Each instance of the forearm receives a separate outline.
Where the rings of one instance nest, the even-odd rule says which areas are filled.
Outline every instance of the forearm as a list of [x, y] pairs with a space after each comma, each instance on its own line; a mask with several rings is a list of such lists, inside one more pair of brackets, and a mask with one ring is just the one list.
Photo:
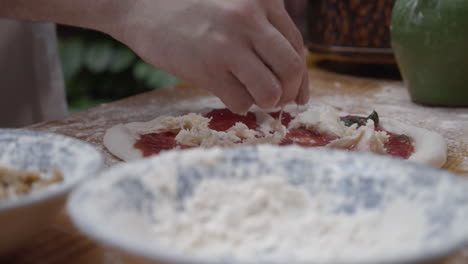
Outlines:
[[52, 22], [88, 28], [103, 31], [107, 33], [117, 30], [119, 24], [124, 18], [126, 12], [130, 7], [132, 0], [2, 0], [0, 3], [0, 17], [43, 22]]
[[217, 96], [234, 112], [245, 113], [254, 104], [264, 108], [271, 108], [295, 101], [300, 104], [307, 104], [309, 91], [308, 74], [305, 64], [302, 36], [287, 13], [283, 0], [138, 0], [0, 0], [0, 16], [37, 21], [49, 21], [99, 30], [108, 34], [130, 47], [145, 61], [163, 70], [200, 87], [204, 87]]

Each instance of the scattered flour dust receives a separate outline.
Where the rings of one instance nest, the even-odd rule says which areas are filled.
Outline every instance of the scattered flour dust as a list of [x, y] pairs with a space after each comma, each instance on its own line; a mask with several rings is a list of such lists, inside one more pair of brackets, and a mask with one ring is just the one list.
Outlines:
[[401, 242], [407, 245], [402, 247], [410, 251], [421, 249], [424, 240], [425, 220], [422, 212], [404, 202], [395, 201], [382, 211], [361, 211], [353, 215], [331, 213], [337, 198], [325, 192], [311, 195], [300, 186], [293, 186], [280, 177], [261, 177], [256, 179], [242, 180], [208, 179], [201, 182], [192, 195], [183, 201], [183, 210], [172, 209], [156, 217], [157, 221], [154, 227], [158, 241], [163, 248], [169, 248], [200, 257], [233, 258], [242, 261], [256, 260], [261, 261], [285, 261], [284, 263], [307, 261], [328, 261], [336, 259], [361, 259], [397, 255], [396, 247], [401, 250]]

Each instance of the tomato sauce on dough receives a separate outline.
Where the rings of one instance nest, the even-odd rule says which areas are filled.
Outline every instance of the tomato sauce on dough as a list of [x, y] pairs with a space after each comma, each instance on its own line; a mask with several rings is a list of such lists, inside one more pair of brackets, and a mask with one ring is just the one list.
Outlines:
[[[162, 151], [177, 148], [185, 149], [190, 147], [177, 144], [175, 139], [178, 134], [171, 132], [161, 132], [142, 135], [139, 140], [135, 143], [134, 147], [142, 151], [144, 157], [158, 154]], [[227, 109], [215, 109], [204, 116], [212, 119], [211, 120], [208, 128], [218, 131], [226, 131], [238, 122], [242, 122], [250, 129], [257, 129], [257, 121], [254, 113], [249, 112], [245, 115], [240, 115], [233, 113]], [[320, 147], [325, 146], [335, 139], [305, 128], [291, 129], [280, 144], [282, 146], [295, 144], [306, 147]], [[389, 155], [408, 159], [415, 150], [410, 138], [404, 135], [400, 135], [389, 132], [381, 128], [377, 128], [378, 131], [386, 131], [391, 138], [384, 144]], [[287, 127], [293, 118], [289, 113], [283, 112], [281, 121], [283, 125]], [[269, 114], [275, 119], [279, 118], [280, 112]]]
[[233, 113], [227, 109], [215, 109], [204, 116], [211, 119], [209, 126], [209, 128], [218, 131], [226, 131], [237, 123], [240, 122], [244, 123], [249, 129], [257, 129], [257, 122], [255, 114], [249, 111], [246, 115], [240, 115]]

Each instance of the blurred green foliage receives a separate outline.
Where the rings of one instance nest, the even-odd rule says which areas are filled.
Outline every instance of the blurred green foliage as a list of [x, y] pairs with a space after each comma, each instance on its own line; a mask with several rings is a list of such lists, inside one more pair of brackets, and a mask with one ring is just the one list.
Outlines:
[[71, 27], [58, 26], [59, 50], [67, 91], [67, 101], [72, 112], [80, 111], [99, 104], [112, 101], [140, 93], [176, 84], [178, 80], [174, 77], [159, 70], [144, 62], [127, 47], [108, 36], [94, 31]]

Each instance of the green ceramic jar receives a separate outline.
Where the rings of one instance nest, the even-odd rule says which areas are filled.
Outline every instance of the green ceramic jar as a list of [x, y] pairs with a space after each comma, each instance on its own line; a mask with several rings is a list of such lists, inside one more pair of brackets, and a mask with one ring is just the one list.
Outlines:
[[468, 106], [468, 0], [398, 0], [393, 10], [391, 28], [392, 47], [399, 67], [410, 93], [412, 100], [417, 103], [433, 105], [450, 106]]

